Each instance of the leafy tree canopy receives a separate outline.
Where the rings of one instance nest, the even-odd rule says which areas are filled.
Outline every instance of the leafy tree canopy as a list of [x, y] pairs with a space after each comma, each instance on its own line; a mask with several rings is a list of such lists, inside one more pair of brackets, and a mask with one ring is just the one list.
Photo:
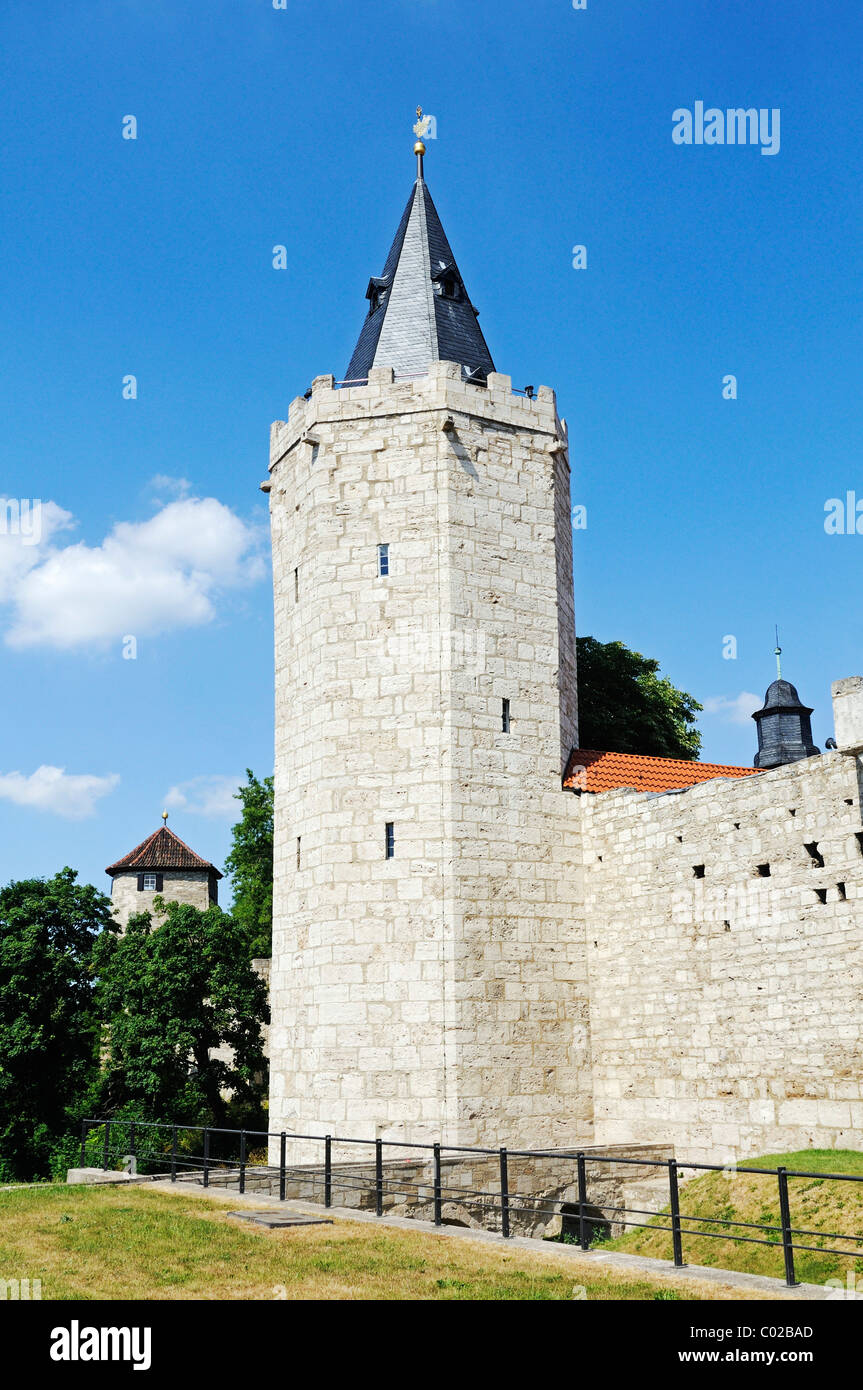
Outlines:
[[165, 915], [154, 922], [148, 911], [132, 916], [123, 935], [104, 933], [95, 947], [94, 960], [99, 976], [98, 999], [107, 1029], [107, 1057], [103, 1099], [109, 1111], [136, 1101], [151, 1119], [190, 1123], [223, 1124], [229, 1112], [224, 1092], [232, 1092], [235, 1119], [239, 1102], [257, 1108], [261, 1078], [266, 1075], [260, 1024], [269, 1020], [266, 986], [249, 962], [245, 929], [235, 918], [214, 907], [205, 910], [156, 898], [153, 907]]
[[49, 1152], [53, 1141], [76, 1120], [97, 1070], [99, 1024], [94, 1009], [91, 959], [98, 932], [114, 932], [110, 899], [90, 885], [77, 883], [77, 873], [67, 867], [51, 878], [14, 881], [0, 891], [0, 1175], [27, 1179], [48, 1175]]
[[247, 932], [249, 956], [271, 956], [272, 944], [273, 860], [273, 777], [258, 778], [247, 768], [247, 784], [239, 788], [236, 797], [242, 804], [241, 820], [232, 828], [232, 848], [225, 862], [226, 871], [230, 878], [234, 897], [232, 914]]
[[696, 714], [703, 708], [692, 696], [678, 689], [665, 677], [659, 675], [659, 662], [629, 649], [620, 641], [602, 643], [592, 637], [577, 638], [579, 709], [579, 743], [582, 748], [692, 760], [697, 760], [701, 749], [701, 735], [695, 724]]

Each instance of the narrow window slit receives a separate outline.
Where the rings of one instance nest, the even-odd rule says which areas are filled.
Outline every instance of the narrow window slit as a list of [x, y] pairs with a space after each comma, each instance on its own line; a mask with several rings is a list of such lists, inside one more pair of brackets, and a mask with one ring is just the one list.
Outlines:
[[510, 733], [510, 703], [509, 699], [502, 699], [502, 732], [506, 733]]

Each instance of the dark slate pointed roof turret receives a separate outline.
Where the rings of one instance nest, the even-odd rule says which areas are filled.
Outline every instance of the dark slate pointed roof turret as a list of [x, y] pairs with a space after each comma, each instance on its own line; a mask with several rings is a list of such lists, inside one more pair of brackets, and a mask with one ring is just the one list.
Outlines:
[[370, 307], [347, 371], [347, 380], [366, 379], [371, 367], [392, 367], [397, 375], [424, 374], [432, 361], [452, 361], [461, 364], [463, 377], [483, 380], [495, 367], [477, 320], [477, 312], [469, 298], [430, 194], [421, 175], [417, 179], [401, 219], [381, 275], [371, 279], [366, 293]]
[[756, 721], [758, 733], [758, 751], [754, 759], [754, 766], [758, 768], [772, 768], [819, 754], [820, 750], [813, 743], [811, 728], [812, 709], [802, 705], [796, 688], [788, 681], [780, 677], [769, 686], [762, 709], [755, 711], [752, 717]]

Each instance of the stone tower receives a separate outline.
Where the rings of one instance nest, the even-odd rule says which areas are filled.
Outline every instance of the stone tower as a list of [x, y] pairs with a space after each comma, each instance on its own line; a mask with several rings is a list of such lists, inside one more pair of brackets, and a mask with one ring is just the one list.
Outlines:
[[591, 1115], [585, 952], [574, 901], [580, 869], [575, 797], [562, 792], [562, 774], [577, 737], [568, 440], [550, 388], [519, 395], [495, 368], [424, 179], [420, 146], [418, 176], [381, 275], [368, 283], [369, 309], [344, 384], [322, 375], [272, 428], [269, 483], [275, 591], [276, 748], [270, 1131], [468, 1143], [551, 1144], [589, 1138]]
[[165, 824], [122, 858], [105, 869], [112, 879], [111, 894], [115, 915], [124, 927], [132, 914], [151, 909], [154, 897], [160, 895], [167, 901], [189, 903], [204, 910], [218, 902], [218, 880], [223, 876], [214, 865], [202, 859], [171, 831]]

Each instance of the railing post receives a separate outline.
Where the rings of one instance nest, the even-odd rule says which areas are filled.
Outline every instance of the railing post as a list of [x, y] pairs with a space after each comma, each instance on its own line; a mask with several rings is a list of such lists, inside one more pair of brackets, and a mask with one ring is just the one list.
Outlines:
[[205, 1128], [203, 1132], [203, 1185], [205, 1188], [209, 1186], [209, 1145], [210, 1135], [209, 1128]]
[[245, 1130], [241, 1130], [240, 1137], [240, 1161], [239, 1184], [239, 1194], [245, 1194], [246, 1170], [246, 1134]]
[[176, 1183], [177, 1163], [177, 1126], [173, 1124], [172, 1129], [171, 1169], [171, 1181]]
[[577, 1157], [578, 1191], [579, 1209], [579, 1242], [582, 1250], [588, 1250], [590, 1245], [588, 1234], [586, 1209], [587, 1197], [586, 1165], [584, 1152], [578, 1152]]
[[685, 1263], [683, 1258], [681, 1220], [679, 1205], [678, 1174], [678, 1165], [676, 1159], [672, 1158], [668, 1163], [671, 1221], [672, 1227], [673, 1259], [676, 1267], [683, 1267]]
[[136, 1137], [136, 1131], [135, 1122], [133, 1119], [130, 1123], [130, 1155], [132, 1162], [130, 1172], [135, 1174], [137, 1170], [136, 1153], [135, 1143]]
[[332, 1204], [332, 1139], [331, 1135], [327, 1134], [324, 1141], [325, 1146], [324, 1159], [324, 1204], [328, 1209]]
[[279, 1184], [279, 1200], [284, 1202], [286, 1191], [286, 1132], [280, 1132], [280, 1161]]
[[500, 1174], [501, 1204], [501, 1231], [504, 1238], [510, 1238], [510, 1219], [507, 1150], [502, 1146], [499, 1152]]
[[106, 1119], [104, 1125], [103, 1171], [107, 1171], [109, 1167], [110, 1137], [110, 1130], [111, 1122]]
[[791, 1223], [787, 1176], [787, 1169], [779, 1166], [777, 1173], [779, 1190], [780, 1218], [785, 1268], [786, 1286], [791, 1287], [797, 1286], [794, 1263], [793, 1234]]
[[433, 1147], [434, 1157], [434, 1222], [436, 1226], [442, 1225], [442, 1196], [441, 1173], [441, 1148], [440, 1143], [436, 1142]]
[[375, 1142], [376, 1187], [376, 1216], [383, 1216], [383, 1142], [379, 1137]]
[[86, 1164], [86, 1140], [87, 1124], [86, 1120], [82, 1120], [81, 1125], [80, 1167], [84, 1168]]

